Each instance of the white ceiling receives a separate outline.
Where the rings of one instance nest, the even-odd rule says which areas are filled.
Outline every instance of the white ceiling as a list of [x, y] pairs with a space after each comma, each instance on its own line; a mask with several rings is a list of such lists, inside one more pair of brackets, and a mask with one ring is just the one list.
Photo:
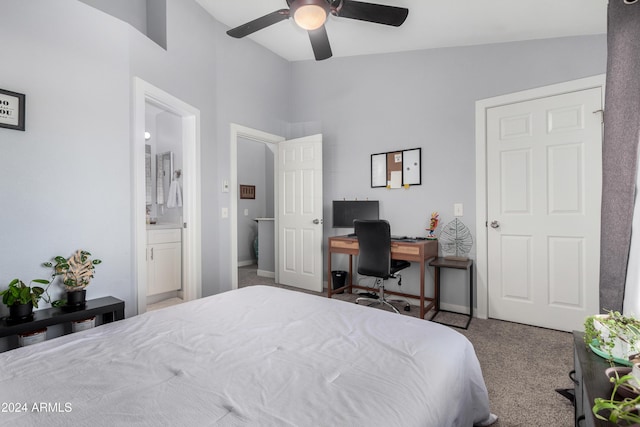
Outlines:
[[[369, 2], [409, 8], [408, 18], [401, 27], [395, 27], [330, 16], [326, 26], [334, 57], [493, 43], [535, 39], [606, 33], [607, 0], [375, 0]], [[314, 58], [307, 32], [298, 28], [290, 18], [248, 36], [252, 40], [290, 61], [310, 60]], [[286, 0], [196, 0], [218, 21], [231, 28], [238, 26], [279, 9], [287, 8]], [[237, 43], [247, 42], [238, 38]]]

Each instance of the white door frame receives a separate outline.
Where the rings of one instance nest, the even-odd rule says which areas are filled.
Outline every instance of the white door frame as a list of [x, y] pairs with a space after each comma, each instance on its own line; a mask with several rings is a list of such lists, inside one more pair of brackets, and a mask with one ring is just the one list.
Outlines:
[[476, 282], [477, 286], [477, 318], [487, 319], [488, 315], [488, 265], [487, 246], [488, 242], [487, 213], [487, 144], [486, 121], [487, 110], [494, 107], [521, 102], [577, 91], [594, 88], [603, 88], [602, 94], [605, 86], [606, 74], [594, 76], [552, 85], [476, 101], [476, 235], [477, 253], [476, 266], [477, 278]]
[[[231, 263], [230, 261], [231, 275], [231, 289], [238, 289], [238, 245], [237, 226], [238, 194], [237, 157], [238, 139], [241, 138], [264, 143], [277, 144], [285, 140], [286, 138], [233, 123], [230, 126], [230, 210], [229, 214], [230, 220]], [[277, 183], [278, 169], [277, 171], [278, 159], [278, 150], [274, 150], [274, 204], [277, 207], [279, 193]], [[279, 278], [277, 265], [279, 265], [279, 233], [275, 232], [274, 237], [275, 263], [276, 267], [275, 276], [275, 282], [278, 283]], [[277, 209], [274, 209], [274, 222], [275, 230], [278, 230], [279, 225]]]
[[183, 299], [186, 301], [200, 298], [202, 294], [201, 249], [201, 191], [200, 168], [200, 111], [177, 98], [139, 78], [134, 76], [133, 87], [133, 120], [131, 140], [132, 144], [133, 198], [132, 203], [133, 239], [133, 269], [137, 282], [137, 314], [145, 313], [147, 307], [146, 230], [146, 196], [145, 155], [145, 111], [147, 101], [182, 118], [183, 182], [183, 220], [186, 225], [182, 230], [183, 290]]

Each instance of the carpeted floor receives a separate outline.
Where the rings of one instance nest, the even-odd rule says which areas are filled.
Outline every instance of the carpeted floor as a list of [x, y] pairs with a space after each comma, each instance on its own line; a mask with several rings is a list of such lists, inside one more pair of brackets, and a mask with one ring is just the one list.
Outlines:
[[[482, 368], [490, 399], [491, 409], [499, 418], [493, 427], [564, 427], [573, 426], [573, 407], [569, 401], [555, 392], [555, 388], [572, 388], [573, 384], [567, 375], [573, 368], [573, 342], [571, 333], [563, 332], [491, 319], [485, 320], [473, 318], [468, 330], [453, 328], [467, 337], [473, 344]], [[273, 279], [256, 276], [256, 266], [248, 266], [239, 268], [239, 287], [259, 284], [278, 286]], [[436, 319], [443, 322], [462, 324], [466, 317], [442, 312]], [[401, 305], [397, 307], [403, 315], [419, 316], [417, 307], [412, 306], [410, 312], [404, 312]], [[349, 301], [355, 301], [356, 295], [350, 294], [342, 294], [335, 297]], [[326, 297], [326, 293], [307, 292]], [[289, 289], [299, 289], [280, 286]]]

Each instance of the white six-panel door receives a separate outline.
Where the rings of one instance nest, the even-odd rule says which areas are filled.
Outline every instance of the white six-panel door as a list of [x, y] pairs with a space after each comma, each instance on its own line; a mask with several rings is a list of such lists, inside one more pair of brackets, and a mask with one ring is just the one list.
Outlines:
[[322, 213], [322, 134], [282, 142], [278, 144], [279, 180], [278, 226], [279, 240], [279, 283], [319, 292], [323, 291], [322, 272], [322, 244], [323, 236]]
[[600, 204], [601, 200], [602, 148], [601, 113], [602, 93], [601, 87], [487, 109], [487, 144], [488, 294], [488, 313], [490, 317], [567, 331], [582, 329], [584, 318], [599, 311]]

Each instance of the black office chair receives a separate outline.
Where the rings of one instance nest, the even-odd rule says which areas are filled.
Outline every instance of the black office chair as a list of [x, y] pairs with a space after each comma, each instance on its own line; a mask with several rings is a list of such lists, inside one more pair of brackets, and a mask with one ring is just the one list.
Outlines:
[[354, 220], [355, 233], [358, 240], [359, 249], [357, 273], [361, 275], [376, 277], [380, 283], [378, 298], [361, 297], [356, 299], [356, 303], [363, 301], [367, 301], [371, 302], [370, 306], [376, 304], [383, 304], [392, 308], [399, 315], [399, 311], [389, 302], [400, 302], [405, 304], [405, 311], [410, 308], [408, 302], [401, 300], [386, 299], [384, 292], [384, 281], [390, 278], [398, 278], [398, 284], [401, 285], [401, 277], [397, 272], [410, 266], [410, 262], [401, 260], [391, 260], [391, 236], [389, 223], [385, 220]]

